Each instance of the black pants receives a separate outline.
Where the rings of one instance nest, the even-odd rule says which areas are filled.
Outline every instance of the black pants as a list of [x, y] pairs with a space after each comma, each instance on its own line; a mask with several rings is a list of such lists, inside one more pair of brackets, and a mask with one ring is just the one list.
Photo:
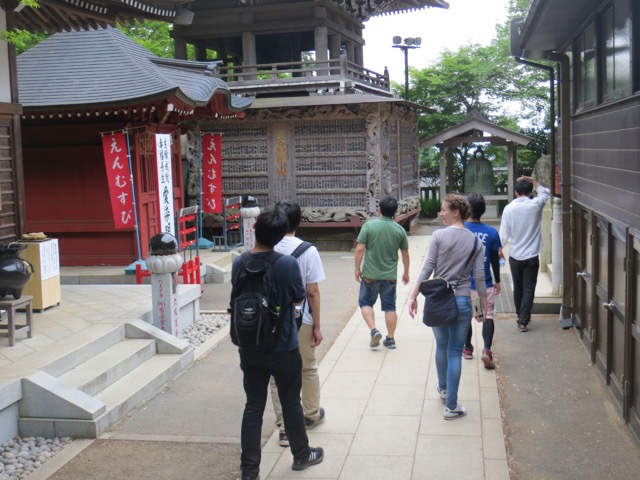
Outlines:
[[244, 373], [243, 384], [246, 396], [246, 401], [241, 430], [241, 467], [243, 478], [257, 478], [261, 460], [261, 433], [270, 377], [274, 377], [282, 407], [286, 433], [290, 443], [291, 451], [295, 459], [307, 459], [310, 452], [300, 399], [302, 362], [298, 348], [284, 353], [263, 353], [240, 350], [240, 366]]
[[535, 293], [539, 268], [539, 258], [536, 256], [523, 260], [517, 260], [510, 257], [509, 261], [513, 284], [514, 302], [517, 314], [517, 323], [527, 325], [530, 320]]

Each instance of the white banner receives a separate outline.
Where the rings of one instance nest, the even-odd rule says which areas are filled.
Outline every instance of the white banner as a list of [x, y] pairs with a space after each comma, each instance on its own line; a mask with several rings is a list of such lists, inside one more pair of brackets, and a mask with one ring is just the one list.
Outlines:
[[171, 134], [156, 134], [156, 152], [158, 184], [159, 210], [161, 232], [169, 233], [175, 236], [172, 173], [171, 150]]

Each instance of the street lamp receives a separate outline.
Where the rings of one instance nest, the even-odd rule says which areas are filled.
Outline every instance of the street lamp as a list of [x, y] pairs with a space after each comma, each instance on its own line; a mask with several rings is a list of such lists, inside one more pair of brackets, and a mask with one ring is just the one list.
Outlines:
[[403, 51], [404, 55], [405, 65], [405, 100], [409, 99], [408, 95], [409, 91], [409, 82], [408, 59], [408, 50], [411, 49], [420, 48], [421, 42], [421, 37], [410, 37], [403, 39], [399, 36], [394, 36], [392, 41], [393, 41], [393, 48], [399, 48]]

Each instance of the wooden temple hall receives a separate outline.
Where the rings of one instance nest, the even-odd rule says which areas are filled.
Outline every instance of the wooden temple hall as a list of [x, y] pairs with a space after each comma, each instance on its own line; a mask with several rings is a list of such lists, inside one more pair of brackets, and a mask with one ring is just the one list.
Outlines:
[[[270, 205], [283, 197], [298, 201], [303, 211], [303, 228], [313, 228], [313, 239], [334, 233], [327, 228], [337, 228], [349, 236], [365, 219], [377, 214], [378, 201], [389, 194], [397, 197], [400, 205], [397, 220], [405, 225], [419, 213], [417, 105], [397, 98], [391, 92], [388, 72], [375, 72], [367, 69], [363, 51], [365, 21], [373, 17], [433, 7], [448, 8], [443, 0], [197, 0], [189, 5], [195, 16], [190, 25], [175, 26], [172, 32], [177, 58], [186, 58], [187, 44], [195, 47], [196, 60], [216, 59], [220, 62], [219, 73], [234, 94], [255, 97], [243, 120], [201, 121], [193, 130], [222, 132], [222, 152], [223, 192], [225, 196], [255, 195], [260, 206]], [[198, 152], [199, 135], [190, 136], [188, 152]], [[198, 169], [197, 159], [188, 159], [192, 169]]]

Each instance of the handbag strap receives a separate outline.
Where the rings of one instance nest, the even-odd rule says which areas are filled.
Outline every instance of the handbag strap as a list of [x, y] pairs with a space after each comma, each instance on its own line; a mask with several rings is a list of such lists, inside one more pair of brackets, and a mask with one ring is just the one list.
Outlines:
[[474, 235], [474, 244], [472, 249], [460, 273], [458, 276], [458, 279], [454, 288], [454, 290], [457, 289], [458, 285], [467, 266], [471, 260], [476, 250], [478, 239], [478, 237]]

